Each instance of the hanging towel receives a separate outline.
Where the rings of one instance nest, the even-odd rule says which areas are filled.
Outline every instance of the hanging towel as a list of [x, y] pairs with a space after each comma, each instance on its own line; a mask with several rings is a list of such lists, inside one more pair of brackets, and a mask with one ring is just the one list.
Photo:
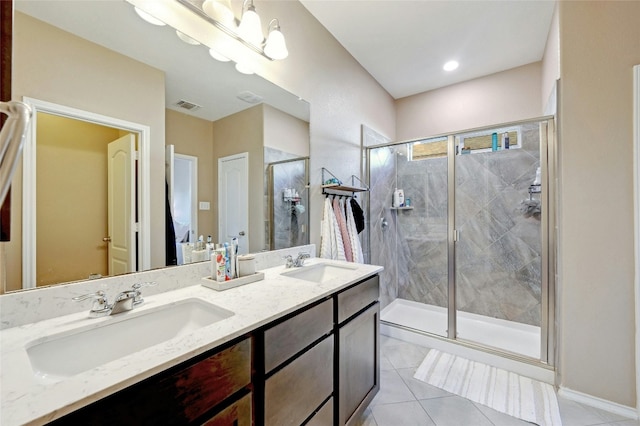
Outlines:
[[353, 257], [353, 261], [357, 263], [364, 263], [364, 258], [362, 249], [359, 238], [355, 220], [354, 219], [354, 214], [351, 203], [347, 202], [346, 204], [346, 208], [347, 226], [350, 239]]
[[347, 262], [353, 262], [352, 248], [351, 245], [350, 238], [348, 233], [346, 219], [344, 213], [344, 200], [340, 199], [334, 198], [333, 203], [333, 207], [334, 213], [336, 217], [339, 229], [339, 234], [342, 236], [343, 248]]
[[354, 218], [355, 223], [358, 235], [364, 230], [365, 226], [364, 214], [362, 209], [358, 203], [354, 198], [351, 198], [350, 203], [353, 212]]
[[323, 219], [321, 226], [321, 240], [320, 257], [335, 260], [346, 260], [342, 238], [334, 211], [332, 207], [331, 199], [325, 198]]
[[328, 197], [324, 200], [323, 212], [323, 216], [321, 224], [321, 234], [320, 257], [325, 258], [332, 259], [332, 239], [331, 234], [333, 231], [333, 225], [330, 216], [333, 214], [330, 201]]

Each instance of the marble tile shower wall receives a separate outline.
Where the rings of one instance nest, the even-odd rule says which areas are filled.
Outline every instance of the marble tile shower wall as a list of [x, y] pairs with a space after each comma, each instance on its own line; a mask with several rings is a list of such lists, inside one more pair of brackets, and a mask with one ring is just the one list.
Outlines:
[[522, 201], [529, 198], [528, 189], [535, 179], [536, 169], [540, 166], [539, 149], [539, 129], [536, 123], [521, 126], [522, 149], [458, 156], [456, 167], [456, 226], [459, 231], [459, 241], [456, 246], [456, 255], [458, 308], [465, 311], [533, 325], [540, 326], [541, 305], [541, 218], [524, 214]]
[[[456, 157], [456, 224], [461, 237], [456, 247], [458, 309], [468, 312], [540, 326], [541, 241], [540, 219], [523, 215], [521, 201], [528, 198], [527, 189], [534, 179], [539, 162], [539, 145], [538, 124], [522, 125], [522, 148], [508, 151], [472, 154]], [[447, 266], [447, 158], [440, 158], [408, 162], [405, 145], [372, 149], [370, 161], [370, 243], [371, 263], [386, 267], [381, 277], [382, 308], [396, 298], [400, 298], [443, 307], [447, 306], [448, 283]], [[396, 211], [390, 209], [393, 192], [396, 187], [403, 188], [415, 209]], [[383, 218], [389, 226], [383, 229]]]
[[[274, 165], [274, 225], [276, 231], [274, 237], [274, 248], [278, 249], [306, 244], [308, 240], [308, 215], [307, 206], [308, 194], [304, 161], [296, 161], [296, 162]], [[273, 148], [265, 147], [265, 164], [296, 158], [296, 156]], [[300, 201], [288, 201], [284, 199], [284, 188], [291, 188], [300, 195]], [[265, 220], [265, 240], [268, 250], [270, 239], [270, 223], [268, 210]], [[268, 179], [265, 179], [265, 206], [268, 206]], [[266, 177], [269, 170], [265, 169]]]

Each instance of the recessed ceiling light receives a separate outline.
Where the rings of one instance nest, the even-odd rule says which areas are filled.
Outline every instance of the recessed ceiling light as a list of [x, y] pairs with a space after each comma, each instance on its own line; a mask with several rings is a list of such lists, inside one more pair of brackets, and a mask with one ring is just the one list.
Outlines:
[[457, 61], [451, 60], [453, 61], [448, 61], [448, 62], [444, 64], [443, 69], [446, 71], [452, 71], [458, 68], [459, 64]]

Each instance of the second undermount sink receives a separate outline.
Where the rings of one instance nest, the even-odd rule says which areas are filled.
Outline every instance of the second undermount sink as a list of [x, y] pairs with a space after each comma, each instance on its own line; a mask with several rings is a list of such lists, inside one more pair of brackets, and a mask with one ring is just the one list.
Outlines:
[[289, 270], [281, 273], [281, 275], [316, 283], [322, 283], [339, 277], [345, 273], [356, 269], [359, 267], [355, 265], [346, 265], [331, 263], [320, 263], [312, 265], [306, 266]]
[[186, 335], [198, 329], [233, 316], [233, 312], [196, 298], [192, 298], [146, 310], [138, 313], [134, 310], [122, 317], [115, 316], [97, 325], [90, 325], [74, 331], [50, 335], [27, 344], [27, 353], [36, 378], [46, 382], [54, 382], [94, 368], [173, 338]]

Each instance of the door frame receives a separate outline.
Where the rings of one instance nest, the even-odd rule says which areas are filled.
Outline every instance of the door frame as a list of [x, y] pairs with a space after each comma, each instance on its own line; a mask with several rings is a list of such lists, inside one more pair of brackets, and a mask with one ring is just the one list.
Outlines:
[[633, 149], [634, 177], [634, 217], [635, 277], [634, 281], [635, 295], [635, 320], [636, 324], [635, 339], [635, 362], [636, 370], [635, 374], [636, 384], [636, 412], [640, 418], [640, 64], [633, 67], [633, 135], [634, 145]]
[[145, 270], [150, 269], [150, 251], [151, 247], [150, 238], [150, 127], [142, 124], [127, 121], [28, 97], [23, 97], [23, 102], [32, 108], [33, 116], [25, 140], [22, 167], [23, 187], [22, 216], [23, 220], [22, 257], [22, 289], [36, 288], [36, 161], [37, 113], [41, 112], [96, 124], [117, 128], [138, 134], [138, 167], [137, 171], [138, 185], [138, 252], [137, 256], [138, 264], [138, 270]]

